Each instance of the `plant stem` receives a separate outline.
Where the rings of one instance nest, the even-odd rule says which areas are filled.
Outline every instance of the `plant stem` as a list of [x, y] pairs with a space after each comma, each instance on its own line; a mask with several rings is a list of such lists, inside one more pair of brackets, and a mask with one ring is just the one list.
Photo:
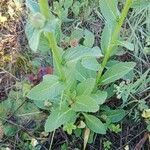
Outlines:
[[[59, 48], [57, 45], [56, 38], [54, 34], [55, 33], [52, 33], [48, 32], [50, 33], [45, 33], [46, 36], [49, 42], [50, 47], [55, 61], [57, 69], [58, 69], [59, 74], [61, 78], [61, 80], [65, 80], [65, 75], [62, 69], [61, 60], [62, 62], [62, 60]], [[49, 9], [48, 0], [39, 0], [39, 4], [41, 13], [44, 15], [47, 20], [47, 21], [51, 18]]]
[[50, 17], [50, 13], [49, 9], [48, 0], [39, 0], [39, 4], [41, 13], [45, 16], [46, 19], [49, 19]]
[[103, 70], [104, 70], [107, 63], [112, 53], [114, 46], [115, 44], [116, 46], [116, 42], [118, 38], [118, 36], [119, 34], [124, 21], [127, 15], [129, 9], [132, 3], [132, 0], [126, 0], [126, 2], [121, 14], [121, 15], [113, 32], [111, 40], [109, 45], [107, 49], [106, 48], [106, 53], [103, 60], [100, 70], [98, 72], [96, 80], [96, 85], [98, 85], [100, 81], [101, 75], [102, 77]]
[[63, 80], [65, 80], [65, 76], [64, 72], [62, 68], [61, 61], [62, 63], [62, 58], [60, 53], [59, 48], [57, 45], [56, 39], [54, 34], [52, 33], [46, 33], [46, 36], [49, 42], [52, 53], [56, 64], [56, 66], [58, 70], [60, 77], [61, 75], [61, 80], [65, 81]]

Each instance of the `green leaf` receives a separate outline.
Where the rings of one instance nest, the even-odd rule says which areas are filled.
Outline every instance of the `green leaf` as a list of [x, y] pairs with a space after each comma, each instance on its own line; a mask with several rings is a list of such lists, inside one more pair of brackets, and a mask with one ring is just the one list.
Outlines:
[[71, 135], [74, 129], [75, 131], [76, 127], [74, 124], [75, 123], [70, 122], [72, 123], [69, 123], [65, 124], [63, 128], [65, 132], [66, 130], [68, 134]]
[[109, 110], [105, 112], [104, 111], [104, 115], [106, 115], [107, 119], [113, 123], [119, 122], [120, 121], [124, 118], [126, 114], [124, 110], [122, 109], [118, 109], [114, 110]]
[[106, 20], [105, 26], [102, 33], [101, 40], [101, 48], [104, 54], [105, 54], [107, 50], [110, 45], [112, 38], [111, 39], [112, 35], [112, 34], [114, 30], [115, 25], [116, 27], [116, 23], [114, 20], [110, 25]]
[[106, 20], [106, 21], [111, 22], [113, 21], [111, 20], [116, 20], [119, 15], [119, 11], [117, 7], [118, 3], [118, 0], [99, 0], [99, 3], [100, 9], [103, 15]]
[[49, 20], [45, 25], [43, 30], [46, 32], [51, 32], [55, 33], [57, 25], [59, 24], [59, 20], [57, 19], [51, 19], [53, 20]]
[[36, 52], [38, 49], [40, 37], [41, 33], [42, 33], [41, 30], [35, 29], [32, 35], [32, 36], [29, 40], [29, 45], [31, 49], [32, 50], [34, 51], [32, 52]]
[[9, 137], [10, 137], [14, 136], [17, 132], [17, 130], [18, 130], [16, 126], [10, 125], [5, 125], [4, 128], [4, 134]]
[[89, 96], [85, 95], [80, 95], [82, 96], [77, 96], [74, 103], [71, 105], [73, 106], [71, 106], [74, 111], [79, 112], [97, 112], [99, 109], [99, 107], [97, 103], [94, 99]]
[[47, 54], [47, 53], [49, 50], [50, 49], [48, 40], [47, 39], [44, 35], [45, 34], [41, 34], [39, 43], [38, 50], [43, 54]]
[[119, 63], [115, 65], [114, 65], [107, 70], [102, 77], [101, 80], [100, 84], [104, 85], [107, 84], [108, 84], [117, 80], [121, 78], [131, 71], [135, 66], [136, 64], [133, 62], [121, 62]]
[[36, 29], [28, 22], [26, 25], [26, 26], [25, 30], [26, 34], [29, 44], [29, 45], [32, 51], [33, 50], [35, 53], [37, 51], [39, 44], [39, 42], [42, 31], [41, 29]]
[[28, 98], [34, 100], [38, 100], [43, 101], [48, 100], [53, 101], [53, 98], [54, 100], [57, 96], [61, 95], [62, 92], [64, 88], [62, 83], [60, 82], [58, 77], [53, 75], [46, 75], [45, 77], [44, 75], [43, 81], [39, 84], [31, 89], [29, 93], [27, 95]]
[[40, 12], [40, 10], [39, 6], [37, 2], [33, 0], [26, 0], [26, 4], [27, 8], [29, 8], [32, 13], [39, 12]]
[[97, 71], [100, 69], [100, 65], [96, 59], [97, 58], [91, 57], [86, 57], [82, 59], [81, 63], [83, 66], [84, 67], [90, 70]]
[[92, 115], [83, 114], [85, 117], [86, 123], [88, 127], [89, 128], [94, 132], [100, 134], [106, 134], [106, 127], [101, 121], [101, 120], [96, 117]]
[[64, 3], [64, 7], [67, 9], [71, 7], [73, 3], [73, 0], [65, 0]]
[[101, 51], [98, 47], [90, 48], [83, 46], [78, 46], [74, 48], [70, 48], [66, 51], [65, 52], [63, 56], [63, 57], [65, 60], [66, 61], [77, 61], [83, 58], [84, 57], [89, 57], [89, 56], [98, 58], [102, 56]]
[[134, 51], [134, 45], [131, 43], [127, 41], [118, 41], [117, 44], [124, 47], [129, 50], [132, 51]]
[[88, 78], [96, 78], [96, 71], [90, 70], [83, 67], [79, 61], [76, 65], [75, 76], [76, 80], [80, 81], [81, 82], [87, 79]]
[[97, 101], [97, 104], [101, 105], [106, 101], [107, 97], [107, 92], [106, 91], [102, 91], [98, 90], [95, 94], [91, 95], [93, 96], [91, 97]]
[[90, 95], [94, 88], [95, 84], [95, 79], [91, 78], [89, 78], [85, 80], [79, 84], [78, 83], [77, 90], [77, 95]]
[[82, 37], [83, 39], [84, 33], [83, 29], [77, 28], [73, 30], [71, 34], [71, 40], [74, 39], [80, 40]]
[[80, 5], [81, 5], [79, 1], [75, 1], [72, 7], [70, 8], [72, 8], [72, 12], [73, 12], [75, 16], [78, 16], [80, 11]]
[[88, 47], [93, 47], [95, 38], [93, 33], [88, 30], [85, 30], [84, 33], [84, 40], [83, 44]]
[[45, 125], [45, 131], [47, 132], [51, 132], [58, 128], [62, 125], [68, 122], [73, 118], [75, 118], [76, 114], [75, 113], [72, 109], [68, 107], [63, 107], [65, 108], [58, 108], [52, 111], [50, 115], [47, 119]]
[[31, 23], [34, 28], [39, 29], [43, 28], [45, 24], [46, 20], [46, 19], [41, 13], [37, 12], [38, 13], [33, 13], [35, 14], [31, 15], [30, 20]]

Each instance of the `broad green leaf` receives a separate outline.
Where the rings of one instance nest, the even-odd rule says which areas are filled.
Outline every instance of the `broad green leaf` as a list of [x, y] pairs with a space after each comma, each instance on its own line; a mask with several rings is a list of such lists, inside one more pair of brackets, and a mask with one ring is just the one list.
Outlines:
[[119, 11], [117, 7], [118, 3], [118, 0], [99, 0], [99, 3], [100, 9], [104, 17], [107, 21], [111, 23], [112, 20], [116, 20], [119, 15]]
[[47, 39], [44, 35], [45, 34], [41, 34], [39, 43], [38, 50], [43, 54], [47, 54], [47, 53], [49, 50], [50, 49], [48, 40]]
[[87, 57], [91, 56], [89, 57], [94, 57], [98, 58], [102, 56], [101, 51], [98, 47], [90, 48], [83, 46], [79, 45], [81, 46], [74, 47], [76, 48], [71, 48], [66, 51], [65, 52], [63, 56], [63, 57], [65, 60], [66, 61], [77, 61], [83, 58], [83, 57]]
[[106, 101], [107, 97], [107, 92], [106, 91], [102, 91], [98, 90], [95, 94], [91, 95], [93, 96], [91, 97], [97, 101], [97, 104], [101, 105]]
[[26, 4], [27, 8], [29, 8], [32, 13], [39, 12], [40, 12], [40, 9], [38, 3], [34, 0], [26, 0]]
[[77, 96], [74, 103], [71, 105], [73, 106], [71, 106], [74, 111], [79, 112], [97, 112], [99, 109], [99, 107], [97, 103], [94, 99], [89, 96], [85, 95], [80, 95], [82, 96]]
[[96, 59], [97, 58], [91, 57], [86, 57], [84, 58], [83, 58], [81, 62], [82, 66], [90, 70], [97, 71], [100, 69], [100, 65]]
[[34, 13], [32, 16], [31, 14], [30, 21], [32, 25], [35, 29], [40, 29], [44, 27], [46, 20], [46, 19], [41, 13], [37, 12], [38, 13]]
[[46, 32], [51, 32], [55, 33], [57, 25], [58, 23], [59, 25], [59, 20], [58, 19], [55, 19], [48, 21], [45, 26], [43, 30]]
[[62, 33], [61, 32], [61, 23], [59, 19], [52, 19], [48, 21], [47, 22], [45, 25], [43, 29], [43, 31], [47, 32], [54, 33], [56, 38], [57, 42], [60, 42], [60, 38]]
[[62, 92], [64, 88], [62, 83], [60, 82], [58, 77], [53, 75], [46, 75], [45, 77], [44, 75], [43, 81], [39, 84], [32, 88], [28, 94], [27, 95], [28, 98], [34, 100], [38, 100], [43, 101], [48, 100], [53, 101], [53, 99], [60, 95], [61, 95]]
[[84, 34], [84, 30], [80, 28], [77, 28], [73, 30], [71, 34], [71, 40], [74, 39], [81, 40], [79, 39], [83, 38]]
[[95, 84], [95, 79], [91, 78], [89, 78], [85, 80], [79, 84], [78, 83], [77, 90], [77, 95], [90, 95], [94, 88]]
[[105, 112], [104, 113], [105, 116], [106, 114], [106, 118], [113, 123], [115, 123], [121, 121], [125, 116], [126, 115], [125, 110], [121, 109], [118, 109], [114, 110], [109, 110]]
[[132, 51], [134, 51], [134, 45], [131, 43], [127, 41], [117, 41], [117, 44], [124, 47], [129, 50]]
[[121, 78], [128, 73], [134, 68], [136, 64], [133, 62], [121, 62], [119, 63], [115, 65], [114, 65], [105, 72], [100, 81], [102, 81], [99, 83], [103, 85], [108, 84], [117, 80]]
[[39, 44], [39, 42], [42, 31], [41, 29], [36, 29], [32, 27], [34, 26], [30, 25], [32, 24], [28, 22], [26, 25], [26, 26], [25, 30], [26, 34], [29, 44], [29, 45], [32, 51], [33, 50], [35, 53], [37, 51]]
[[34, 31], [34, 28], [29, 21], [26, 23], [25, 29], [25, 33], [27, 37], [27, 38], [29, 42], [30, 37], [31, 38]]
[[101, 120], [96, 117], [92, 115], [88, 115], [84, 113], [85, 118], [86, 122], [86, 123], [88, 127], [89, 128], [94, 132], [100, 134], [106, 134], [106, 127], [101, 121]]
[[73, 2], [73, 0], [65, 0], [64, 3], [64, 7], [68, 9], [69, 8], [72, 6]]
[[83, 44], [88, 47], [93, 47], [95, 38], [93, 33], [91, 31], [87, 30], [85, 30], [84, 33], [84, 40]]
[[[22, 91], [15, 91], [11, 90], [9, 94], [7, 99], [4, 101], [0, 103], [0, 117], [5, 117], [12, 112], [15, 112], [16, 117], [17, 116], [21, 116], [21, 118], [26, 117], [27, 120], [27, 117], [31, 117], [27, 114], [31, 113], [30, 114], [32, 113], [35, 117], [39, 112], [39, 111], [35, 105], [31, 102], [27, 101], [25, 103], [25, 99], [22, 94], [23, 94]], [[18, 110], [18, 106], [22, 106], [19, 108]], [[25, 90], [23, 89], [22, 89], [23, 91]]]
[[96, 73], [97, 75], [96, 71], [90, 70], [83, 67], [79, 61], [76, 65], [75, 76], [76, 80], [80, 81], [81, 82], [87, 79], [88, 78], [96, 78]]
[[66, 78], [67, 79], [65, 83], [65, 89], [66, 91], [70, 91], [71, 89], [71, 92], [73, 88], [73, 91], [76, 87], [76, 82], [77, 82], [75, 78], [75, 74], [76, 64], [72, 63], [69, 64], [69, 63], [65, 66], [64, 66], [63, 70], [64, 70]]
[[62, 125], [70, 121], [70, 119], [71, 121], [73, 117], [74, 119], [76, 115], [75, 113], [71, 108], [67, 107], [63, 108], [58, 108], [52, 111], [50, 115], [47, 119], [45, 125], [45, 131], [47, 132], [51, 132], [58, 128]]
[[114, 22], [113, 20], [110, 25], [106, 20], [105, 26], [102, 33], [101, 40], [101, 48], [104, 54], [105, 54], [108, 49], [109, 45], [110, 46], [112, 38], [111, 39], [112, 35], [113, 31], [114, 31], [114, 28], [116, 24], [115, 20]]
[[35, 29], [32, 35], [32, 36], [29, 40], [29, 45], [31, 49], [32, 50], [34, 51], [32, 52], [36, 52], [38, 49], [40, 37], [41, 33], [42, 33], [41, 30]]
[[73, 12], [75, 16], [78, 16], [80, 11], [80, 5], [81, 5], [79, 1], [75, 1], [77, 2], [74, 2], [73, 6], [70, 8], [72, 8], [72, 12]]
[[108, 69], [112, 67], [112, 66], [117, 64], [121, 62], [117, 60], [110, 60], [107, 62], [106, 69]]

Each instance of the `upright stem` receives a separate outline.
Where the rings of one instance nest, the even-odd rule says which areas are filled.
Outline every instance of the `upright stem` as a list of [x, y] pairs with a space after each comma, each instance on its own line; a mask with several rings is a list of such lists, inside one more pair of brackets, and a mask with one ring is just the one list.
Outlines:
[[111, 40], [109, 45], [107, 49], [106, 48], [106, 53], [103, 60], [101, 68], [98, 72], [98, 74], [96, 80], [96, 85], [98, 85], [104, 69], [105, 69], [105, 67], [112, 53], [113, 49], [114, 46], [118, 38], [118, 36], [120, 32], [121, 28], [126, 17], [129, 9], [132, 3], [132, 0], [126, 0], [126, 2], [121, 14], [121, 15], [113, 32]]
[[50, 17], [50, 13], [49, 9], [48, 0], [39, 0], [39, 4], [41, 13], [45, 16], [46, 19], [49, 19]]
[[46, 33], [46, 36], [49, 42], [51, 50], [52, 50], [52, 52], [56, 65], [57, 68], [60, 76], [63, 81], [65, 80], [65, 76], [64, 71], [63, 72], [61, 61], [62, 63], [62, 59], [59, 48], [57, 45], [56, 39], [54, 34], [52, 33]]
[[[65, 80], [65, 75], [63, 71], [61, 63], [62, 59], [59, 48], [56, 41], [56, 37], [55, 37], [54, 33], [47, 32], [49, 33], [45, 33], [46, 36], [49, 42], [50, 47], [55, 61], [56, 65], [57, 68], [60, 76], [62, 80]], [[45, 16], [46, 20], [48, 21], [51, 17], [49, 9], [48, 0], [39, 0], [39, 4], [41, 13]]]

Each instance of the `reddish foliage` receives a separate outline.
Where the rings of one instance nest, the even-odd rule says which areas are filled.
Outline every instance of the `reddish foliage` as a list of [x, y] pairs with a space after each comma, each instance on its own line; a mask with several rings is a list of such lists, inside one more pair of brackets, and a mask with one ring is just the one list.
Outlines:
[[28, 79], [31, 83], [35, 85], [36, 84], [37, 84], [41, 81], [42, 81], [44, 75], [51, 74], [53, 74], [53, 68], [51, 67], [40, 67], [37, 74], [36, 75], [32, 73], [33, 74], [28, 75]]

